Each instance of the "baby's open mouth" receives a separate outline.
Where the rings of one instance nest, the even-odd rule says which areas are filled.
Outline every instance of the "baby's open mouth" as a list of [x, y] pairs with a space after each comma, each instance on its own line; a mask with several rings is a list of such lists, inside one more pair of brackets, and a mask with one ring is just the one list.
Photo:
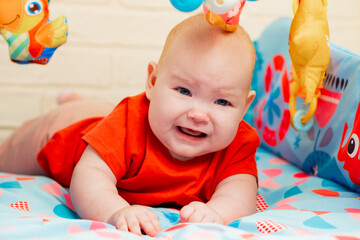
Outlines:
[[199, 138], [203, 138], [207, 136], [208, 135], [204, 133], [199, 131], [193, 130], [192, 129], [178, 126], [179, 131], [185, 134], [190, 136]]

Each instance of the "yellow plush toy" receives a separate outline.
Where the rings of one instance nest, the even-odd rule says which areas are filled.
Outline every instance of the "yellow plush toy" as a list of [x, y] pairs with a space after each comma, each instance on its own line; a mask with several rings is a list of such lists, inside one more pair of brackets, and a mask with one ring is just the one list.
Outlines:
[[49, 21], [49, 12], [48, 5], [51, 0], [0, 0], [0, 32], [8, 42], [11, 61], [22, 64], [29, 63], [47, 64], [57, 47], [58, 47], [66, 42], [68, 29], [66, 17], [62, 16], [53, 21]]
[[[325, 72], [329, 63], [330, 57], [330, 48], [328, 43], [329, 35], [329, 30], [327, 18], [327, 0], [294, 0], [293, 5], [294, 17], [290, 28], [289, 41], [289, 51], [292, 62], [292, 79], [290, 87], [290, 93], [289, 106], [291, 118], [291, 123], [294, 128], [300, 131], [307, 131], [311, 126], [310, 119], [312, 119], [317, 107], [317, 102], [324, 77]], [[304, 105], [309, 105], [307, 111], [304, 110], [296, 111], [296, 97], [304, 97]]]

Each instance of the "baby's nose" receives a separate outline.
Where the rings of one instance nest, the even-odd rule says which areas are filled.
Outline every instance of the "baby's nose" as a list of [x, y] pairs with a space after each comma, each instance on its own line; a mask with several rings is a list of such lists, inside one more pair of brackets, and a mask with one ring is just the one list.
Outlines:
[[188, 112], [187, 117], [192, 120], [198, 123], [207, 123], [211, 120], [210, 119], [207, 113], [203, 111], [199, 110], [192, 110]]

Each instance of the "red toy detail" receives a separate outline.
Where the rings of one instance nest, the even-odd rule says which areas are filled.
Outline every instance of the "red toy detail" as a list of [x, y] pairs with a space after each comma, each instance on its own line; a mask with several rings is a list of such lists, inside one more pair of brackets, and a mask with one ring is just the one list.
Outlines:
[[346, 133], [347, 133], [348, 127], [347, 123], [345, 123], [342, 137], [341, 142], [337, 156], [337, 157], [340, 162], [345, 162], [343, 167], [349, 174], [350, 180], [356, 185], [360, 186], [360, 158], [359, 154], [360, 150], [359, 144], [360, 128], [360, 102], [359, 102], [357, 110], [355, 117], [353, 128], [349, 138], [345, 144], [343, 145]]

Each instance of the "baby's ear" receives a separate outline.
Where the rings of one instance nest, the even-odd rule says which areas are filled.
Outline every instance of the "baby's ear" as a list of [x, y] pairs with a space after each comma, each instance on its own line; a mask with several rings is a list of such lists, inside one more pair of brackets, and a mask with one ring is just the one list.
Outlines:
[[254, 90], [250, 90], [247, 97], [246, 102], [245, 108], [244, 111], [243, 115], [244, 114], [245, 116], [245, 114], [253, 101], [256, 95], [256, 92]]
[[150, 62], [148, 65], [148, 74], [146, 84], [146, 96], [150, 101], [151, 97], [151, 91], [155, 85], [156, 79], [157, 68], [157, 64], [154, 62]]

